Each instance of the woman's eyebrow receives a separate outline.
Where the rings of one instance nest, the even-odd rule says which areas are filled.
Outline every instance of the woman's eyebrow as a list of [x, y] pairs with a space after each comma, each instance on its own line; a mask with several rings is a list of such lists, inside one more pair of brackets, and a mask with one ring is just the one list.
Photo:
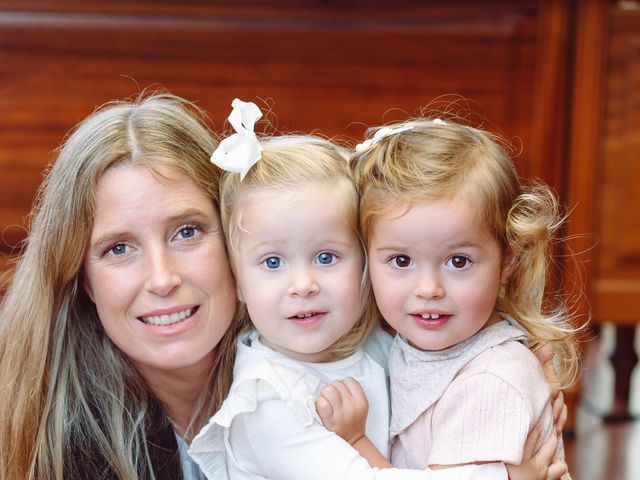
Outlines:
[[[165, 223], [174, 223], [197, 217], [203, 219], [209, 219], [210, 217], [206, 212], [201, 209], [195, 208], [189, 208], [169, 216], [165, 218]], [[125, 238], [131, 235], [130, 231], [127, 229], [122, 230], [108, 231], [89, 243], [91, 247], [94, 247], [111, 243], [117, 240]]]
[[191, 207], [191, 208], [186, 209], [169, 216], [166, 219], [167, 222], [170, 223], [188, 218], [194, 217], [211, 218], [206, 212], [201, 209]]

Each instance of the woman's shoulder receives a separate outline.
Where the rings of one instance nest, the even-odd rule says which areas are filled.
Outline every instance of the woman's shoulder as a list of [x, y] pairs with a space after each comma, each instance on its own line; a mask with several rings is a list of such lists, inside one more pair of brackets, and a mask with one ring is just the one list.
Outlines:
[[[150, 466], [157, 480], [174, 480], [183, 478], [181, 463], [177, 442], [173, 428], [161, 408], [157, 405], [150, 408], [148, 422], [149, 427], [146, 433], [146, 449], [149, 455]], [[106, 480], [117, 480], [121, 478], [114, 469], [110, 461], [105, 456], [95, 440], [77, 435], [71, 439], [72, 445], [68, 451], [73, 452], [64, 459], [64, 478], [72, 480], [84, 480], [90, 478], [98, 478]], [[139, 466], [138, 471], [140, 478], [148, 478], [148, 464], [143, 462]]]

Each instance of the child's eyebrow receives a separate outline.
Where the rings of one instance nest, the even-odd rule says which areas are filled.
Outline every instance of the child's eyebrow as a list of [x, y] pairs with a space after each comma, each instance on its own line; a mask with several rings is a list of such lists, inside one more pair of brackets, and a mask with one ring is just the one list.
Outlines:
[[403, 251], [408, 249], [408, 247], [404, 245], [396, 244], [386, 244], [388, 245], [383, 245], [375, 247], [374, 250], [377, 251]]
[[453, 243], [447, 246], [454, 249], [469, 248], [483, 248], [482, 245], [483, 244], [471, 242], [462, 242], [458, 243]]
[[330, 239], [325, 241], [320, 240], [319, 244], [324, 245], [340, 245], [346, 247], [350, 247], [356, 244], [356, 242], [345, 241], [339, 240]]

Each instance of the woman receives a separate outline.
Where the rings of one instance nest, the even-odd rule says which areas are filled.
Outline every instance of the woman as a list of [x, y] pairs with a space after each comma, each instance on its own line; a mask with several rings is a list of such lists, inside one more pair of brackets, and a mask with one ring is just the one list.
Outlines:
[[0, 471], [1, 479], [136, 479], [198, 477], [186, 454], [185, 442], [220, 405], [228, 390], [233, 366], [235, 327], [231, 327], [236, 305], [235, 286], [227, 261], [217, 206], [218, 171], [208, 162], [216, 143], [195, 106], [168, 94], [109, 104], [84, 120], [66, 140], [36, 199], [29, 237], [0, 310]]

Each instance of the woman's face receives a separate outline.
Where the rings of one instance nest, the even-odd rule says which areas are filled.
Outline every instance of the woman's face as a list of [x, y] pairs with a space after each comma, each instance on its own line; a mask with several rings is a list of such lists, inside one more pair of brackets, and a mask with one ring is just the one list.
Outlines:
[[218, 214], [211, 200], [204, 191], [182, 172], [173, 168], [164, 170], [161, 177], [144, 167], [121, 164], [106, 171], [97, 186], [94, 224], [84, 266], [86, 279], [85, 289], [96, 306], [100, 320], [108, 336], [136, 365], [148, 381], [172, 371], [208, 371], [214, 355], [213, 351], [232, 321], [236, 305], [235, 286], [226, 255]]

